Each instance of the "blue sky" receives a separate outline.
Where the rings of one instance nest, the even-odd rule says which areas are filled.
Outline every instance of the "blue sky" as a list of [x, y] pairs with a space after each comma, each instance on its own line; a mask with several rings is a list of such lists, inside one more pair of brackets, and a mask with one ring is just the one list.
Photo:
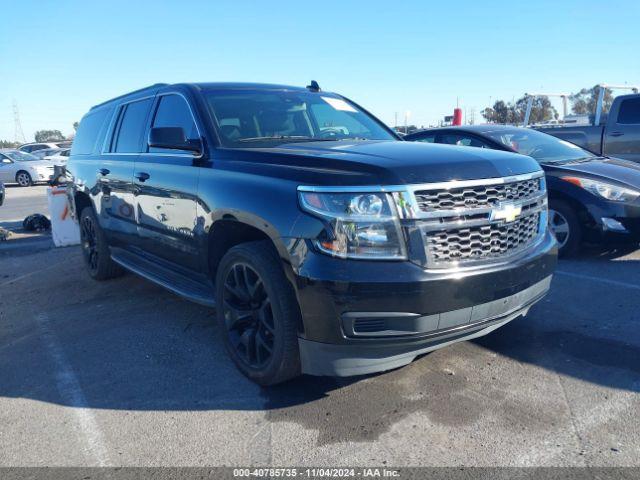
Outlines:
[[157, 82], [206, 81], [251, 81], [304, 85], [316, 78], [323, 89], [346, 94], [391, 125], [396, 111], [401, 120], [406, 110], [411, 112], [410, 122], [420, 125], [434, 123], [452, 111], [458, 97], [462, 107], [477, 113], [496, 98], [513, 99], [528, 91], [569, 92], [598, 83], [640, 83], [640, 27], [640, 1], [617, 1], [459, 1], [439, 2], [415, 1], [213, 1], [64, 1], [7, 0], [2, 7], [3, 17], [0, 33], [0, 139], [14, 139], [13, 101], [18, 102], [24, 133], [29, 141], [37, 129], [55, 129], [72, 133], [72, 125], [93, 105], [114, 96]]

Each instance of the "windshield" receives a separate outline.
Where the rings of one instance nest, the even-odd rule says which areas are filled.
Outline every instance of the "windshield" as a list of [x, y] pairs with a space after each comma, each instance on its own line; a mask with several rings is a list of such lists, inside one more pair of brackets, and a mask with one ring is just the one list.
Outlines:
[[3, 151], [2, 153], [14, 161], [36, 161], [40, 159], [28, 153], [16, 150], [12, 151]]
[[547, 134], [530, 129], [507, 129], [491, 131], [484, 133], [489, 137], [522, 154], [530, 156], [542, 163], [549, 163], [579, 160], [595, 157], [594, 154], [575, 145]]
[[373, 118], [359, 109], [351, 103], [333, 94], [321, 92], [266, 90], [223, 90], [206, 92], [207, 102], [217, 123], [221, 141], [227, 147], [257, 147], [272, 146], [286, 142], [344, 140], [398, 140]]
[[43, 159], [44, 157], [59, 154], [57, 153], [61, 151], [60, 149], [42, 149], [32, 153], [32, 155], [39, 158], [39, 159]]

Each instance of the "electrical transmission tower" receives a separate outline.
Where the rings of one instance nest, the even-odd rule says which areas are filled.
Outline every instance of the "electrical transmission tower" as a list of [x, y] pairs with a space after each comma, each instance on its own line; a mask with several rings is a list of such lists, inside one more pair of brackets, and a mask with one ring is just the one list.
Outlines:
[[16, 100], [14, 98], [13, 103], [14, 125], [14, 138], [15, 142], [22, 143], [20, 144], [26, 143], [26, 138], [25, 138], [21, 123], [20, 118], [18, 107]]

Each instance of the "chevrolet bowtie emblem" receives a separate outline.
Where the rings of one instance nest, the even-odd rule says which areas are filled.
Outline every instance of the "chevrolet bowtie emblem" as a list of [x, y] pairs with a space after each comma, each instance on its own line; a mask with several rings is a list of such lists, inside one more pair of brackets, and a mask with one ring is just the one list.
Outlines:
[[495, 208], [491, 211], [490, 220], [492, 221], [503, 220], [508, 223], [515, 221], [517, 217], [521, 214], [522, 210], [521, 206], [517, 206], [513, 204], [503, 204]]

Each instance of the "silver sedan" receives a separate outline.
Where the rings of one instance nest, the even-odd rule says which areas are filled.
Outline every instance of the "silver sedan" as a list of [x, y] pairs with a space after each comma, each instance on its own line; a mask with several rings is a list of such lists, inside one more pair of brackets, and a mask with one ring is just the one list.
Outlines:
[[54, 165], [50, 161], [41, 160], [30, 154], [20, 151], [12, 149], [4, 149], [0, 151], [0, 182], [9, 183], [16, 183], [24, 188], [39, 182], [46, 182], [50, 180], [54, 173]]

